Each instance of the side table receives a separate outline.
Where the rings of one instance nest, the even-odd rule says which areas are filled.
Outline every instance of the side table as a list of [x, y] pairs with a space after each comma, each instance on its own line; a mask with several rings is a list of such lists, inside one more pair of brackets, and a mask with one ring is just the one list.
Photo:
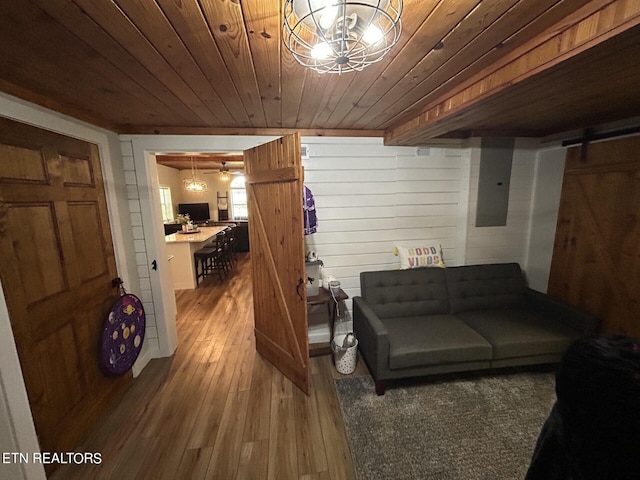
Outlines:
[[[320, 288], [318, 295], [307, 297], [307, 306], [326, 304], [329, 322], [330, 337], [328, 342], [309, 344], [309, 355], [314, 356], [332, 354], [331, 343], [334, 333], [334, 328], [337, 312], [336, 304], [330, 291], [324, 288]], [[335, 299], [339, 302], [349, 299], [349, 297], [341, 288], [335, 297]]]

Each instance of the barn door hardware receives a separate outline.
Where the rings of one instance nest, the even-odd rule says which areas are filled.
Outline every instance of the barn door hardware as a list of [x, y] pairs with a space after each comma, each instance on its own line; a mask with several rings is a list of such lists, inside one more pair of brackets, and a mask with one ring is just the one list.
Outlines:
[[567, 140], [564, 140], [561, 145], [564, 147], [578, 145], [578, 144], [582, 145], [580, 156], [580, 162], [587, 162], [588, 144], [592, 142], [640, 133], [640, 126], [636, 126], [623, 129], [602, 133], [594, 133], [594, 129], [585, 129], [581, 137]]

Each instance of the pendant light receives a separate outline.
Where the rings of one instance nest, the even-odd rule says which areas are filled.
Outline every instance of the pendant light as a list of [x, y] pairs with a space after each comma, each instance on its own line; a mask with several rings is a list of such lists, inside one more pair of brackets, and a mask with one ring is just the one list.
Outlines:
[[185, 190], [195, 192], [204, 192], [208, 190], [207, 184], [205, 181], [198, 179], [197, 174], [197, 165], [194, 159], [191, 155], [191, 163], [192, 177], [184, 179], [183, 183]]

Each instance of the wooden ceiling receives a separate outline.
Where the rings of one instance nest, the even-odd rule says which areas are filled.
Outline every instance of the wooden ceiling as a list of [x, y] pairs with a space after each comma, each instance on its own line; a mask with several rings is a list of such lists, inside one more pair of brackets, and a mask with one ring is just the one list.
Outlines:
[[640, 1], [628, 0], [404, 0], [403, 31], [399, 42], [384, 60], [358, 73], [322, 75], [298, 65], [281, 41], [282, 0], [2, 0], [0, 20], [0, 90], [119, 133], [202, 134], [279, 134], [294, 130], [310, 135], [384, 135], [387, 144], [408, 145], [428, 144], [433, 138], [478, 135], [539, 136], [631, 117], [640, 113]]

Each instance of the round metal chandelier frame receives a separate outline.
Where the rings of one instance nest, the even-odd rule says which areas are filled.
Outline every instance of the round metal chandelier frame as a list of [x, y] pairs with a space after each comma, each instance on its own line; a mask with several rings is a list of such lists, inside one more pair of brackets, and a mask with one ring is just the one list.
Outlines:
[[401, 33], [401, 24], [402, 0], [285, 0], [284, 11], [283, 40], [286, 47], [300, 64], [321, 73], [343, 73], [362, 70], [368, 66], [381, 60], [398, 41]]

